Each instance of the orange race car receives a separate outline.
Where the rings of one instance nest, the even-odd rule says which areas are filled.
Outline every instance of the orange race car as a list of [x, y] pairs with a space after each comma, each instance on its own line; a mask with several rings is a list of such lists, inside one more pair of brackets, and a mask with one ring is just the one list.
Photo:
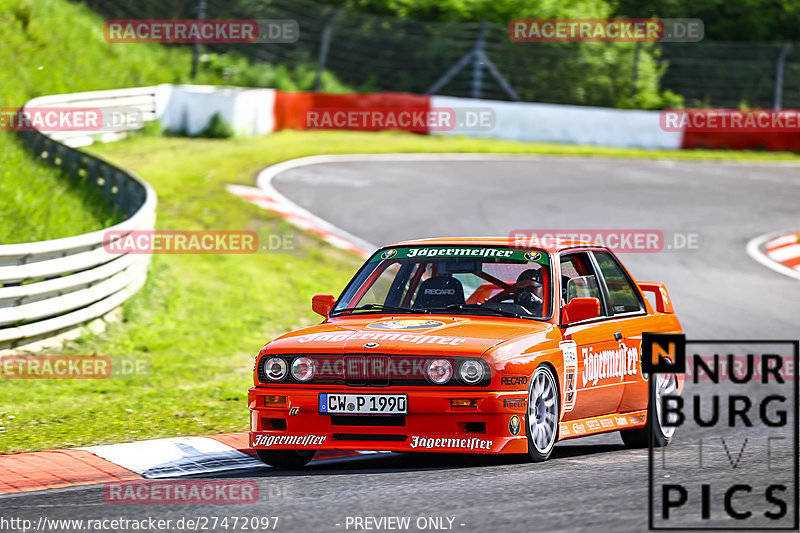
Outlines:
[[[529, 453], [534, 461], [546, 460], [558, 440], [618, 430], [627, 446], [647, 446], [652, 423], [657, 446], [668, 445], [675, 427], [661, 423], [661, 397], [679, 393], [683, 382], [674, 375], [657, 374], [653, 397], [641, 369], [640, 353], [642, 332], [682, 333], [663, 283], [637, 282], [606, 247], [578, 241], [561, 242], [523, 249], [503, 237], [410, 240], [378, 250], [362, 267], [337, 300], [331, 295], [315, 295], [311, 307], [326, 319], [320, 324], [283, 335], [264, 346], [255, 360], [254, 385], [248, 396], [251, 419], [250, 445], [266, 464], [290, 468], [305, 465], [318, 449], [372, 450], [466, 453]], [[656, 309], [642, 294], [651, 291]]]

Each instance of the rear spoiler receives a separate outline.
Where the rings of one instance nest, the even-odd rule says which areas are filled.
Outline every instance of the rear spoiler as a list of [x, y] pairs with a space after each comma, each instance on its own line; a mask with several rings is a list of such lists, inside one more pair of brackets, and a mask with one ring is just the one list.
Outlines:
[[674, 314], [674, 309], [664, 284], [659, 282], [648, 282], [642, 281], [637, 283], [638, 287], [645, 292], [650, 292], [654, 294], [656, 305], [656, 312]]

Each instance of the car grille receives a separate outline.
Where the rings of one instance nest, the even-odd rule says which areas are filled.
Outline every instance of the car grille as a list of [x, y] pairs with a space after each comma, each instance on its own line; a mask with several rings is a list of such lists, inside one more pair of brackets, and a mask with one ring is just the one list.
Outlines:
[[390, 358], [385, 355], [370, 356], [352, 355], [346, 355], [343, 357], [344, 363], [344, 380], [346, 385], [359, 387], [366, 386], [370, 386], [385, 387], [391, 384], [389, 373]]
[[360, 416], [346, 415], [330, 415], [331, 424], [335, 426], [362, 426], [385, 427], [404, 427], [406, 424], [405, 416], [391, 416], [369, 415]]

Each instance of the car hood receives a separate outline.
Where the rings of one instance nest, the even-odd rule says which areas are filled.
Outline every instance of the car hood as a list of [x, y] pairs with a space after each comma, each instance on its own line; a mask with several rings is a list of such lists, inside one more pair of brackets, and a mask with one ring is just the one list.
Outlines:
[[379, 353], [421, 355], [427, 354], [446, 355], [480, 355], [490, 348], [508, 339], [525, 335], [540, 334], [551, 328], [552, 324], [531, 320], [509, 319], [501, 317], [469, 316], [441, 316], [431, 315], [392, 317], [385, 317], [359, 315], [331, 319], [321, 324], [292, 332], [270, 342], [267, 347], [268, 353]]

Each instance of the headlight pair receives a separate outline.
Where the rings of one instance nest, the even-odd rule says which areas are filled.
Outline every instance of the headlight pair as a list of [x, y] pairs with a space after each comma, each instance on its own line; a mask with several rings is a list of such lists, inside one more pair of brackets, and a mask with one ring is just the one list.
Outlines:
[[[316, 361], [312, 358], [303, 356], [294, 359], [291, 365], [291, 373], [293, 378], [298, 381], [303, 382], [309, 381], [314, 377], [316, 370]], [[277, 357], [272, 357], [263, 362], [263, 374], [271, 381], [281, 381], [286, 377], [288, 369], [288, 364], [283, 358]]]
[[[268, 381], [279, 382], [284, 380], [289, 372], [296, 381], [307, 382], [314, 378], [317, 368], [317, 361], [310, 357], [302, 356], [294, 359], [290, 367], [285, 358], [279, 357], [270, 357], [262, 362], [262, 374]], [[425, 367], [426, 377], [432, 384], [443, 385], [449, 382], [455, 375], [453, 364], [449, 359], [435, 359], [427, 361]], [[455, 362], [458, 366], [458, 378], [464, 383], [471, 385], [479, 383], [485, 377], [485, 369], [481, 360], [473, 359], [466, 359], [460, 362]]]
[[[439, 385], [447, 383], [454, 376], [453, 365], [448, 359], [436, 359], [428, 362], [426, 366], [426, 373], [429, 380], [434, 383]], [[468, 359], [461, 362], [459, 368], [459, 379], [465, 383], [470, 384], [474, 384], [480, 382], [483, 377], [485, 372], [484, 367], [479, 360]]]

